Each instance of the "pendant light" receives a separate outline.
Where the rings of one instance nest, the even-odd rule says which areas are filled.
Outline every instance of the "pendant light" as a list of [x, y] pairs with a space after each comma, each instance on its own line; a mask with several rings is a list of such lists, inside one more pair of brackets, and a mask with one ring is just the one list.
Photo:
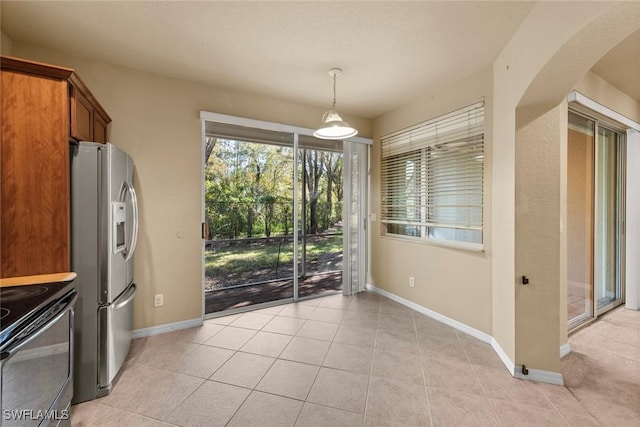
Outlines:
[[340, 117], [336, 110], [336, 77], [342, 73], [342, 70], [338, 68], [331, 68], [328, 73], [333, 79], [333, 101], [332, 108], [324, 113], [322, 120], [322, 125], [312, 134], [318, 138], [325, 139], [340, 140], [349, 138], [357, 135], [358, 131], [352, 127]]

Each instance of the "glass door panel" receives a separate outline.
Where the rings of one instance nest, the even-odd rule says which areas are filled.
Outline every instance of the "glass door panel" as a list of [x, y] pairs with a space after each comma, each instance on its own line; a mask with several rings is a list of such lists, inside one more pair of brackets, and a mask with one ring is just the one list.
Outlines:
[[595, 294], [597, 311], [601, 312], [621, 301], [620, 266], [621, 255], [619, 242], [621, 241], [620, 228], [621, 228], [619, 194], [619, 188], [621, 184], [619, 178], [620, 150], [622, 135], [612, 130], [599, 126], [597, 136], [596, 211], [595, 252]]
[[[266, 142], [253, 142], [244, 140], [207, 136], [205, 151], [205, 214], [206, 218], [205, 245], [205, 314], [292, 298], [294, 286], [293, 221], [294, 200], [293, 193], [293, 136], [285, 134], [278, 139]], [[287, 138], [291, 141], [288, 145], [281, 145]]]
[[327, 142], [306, 137], [299, 141], [298, 164], [299, 198], [300, 202], [299, 221], [298, 297], [303, 298], [337, 291], [342, 288], [343, 250], [343, 219], [342, 214], [344, 186], [343, 175], [343, 153], [334, 150], [339, 147], [334, 141]]
[[568, 284], [568, 319], [570, 329], [593, 317], [593, 235], [594, 229], [593, 218], [594, 214], [595, 132], [595, 122], [569, 112], [567, 182], [568, 187], [567, 196], [567, 262]]

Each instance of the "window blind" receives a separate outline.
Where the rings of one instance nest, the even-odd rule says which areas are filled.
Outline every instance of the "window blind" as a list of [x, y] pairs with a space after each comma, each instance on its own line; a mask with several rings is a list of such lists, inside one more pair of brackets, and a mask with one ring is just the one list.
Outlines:
[[411, 127], [382, 137], [382, 202], [381, 221], [387, 225], [387, 233], [421, 237], [482, 243], [483, 211], [484, 119], [484, 104], [480, 102]]

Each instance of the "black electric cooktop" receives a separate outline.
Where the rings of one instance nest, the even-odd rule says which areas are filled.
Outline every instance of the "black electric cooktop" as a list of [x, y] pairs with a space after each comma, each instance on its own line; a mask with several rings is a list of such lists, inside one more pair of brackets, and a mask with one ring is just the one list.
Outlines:
[[4, 287], [0, 287], [0, 349], [16, 333], [21, 330], [32, 321], [45, 309], [56, 302], [59, 299], [75, 288], [72, 282], [53, 282], [50, 283]]

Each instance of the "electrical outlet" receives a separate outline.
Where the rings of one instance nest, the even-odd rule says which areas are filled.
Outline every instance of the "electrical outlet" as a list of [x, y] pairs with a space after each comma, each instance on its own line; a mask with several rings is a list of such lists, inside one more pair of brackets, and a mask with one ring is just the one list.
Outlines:
[[411, 287], [415, 287], [415, 280], [413, 276], [410, 276], [409, 279], [409, 286]]
[[154, 297], [154, 306], [157, 307], [163, 306], [164, 302], [163, 301], [163, 294], [156, 294]]

